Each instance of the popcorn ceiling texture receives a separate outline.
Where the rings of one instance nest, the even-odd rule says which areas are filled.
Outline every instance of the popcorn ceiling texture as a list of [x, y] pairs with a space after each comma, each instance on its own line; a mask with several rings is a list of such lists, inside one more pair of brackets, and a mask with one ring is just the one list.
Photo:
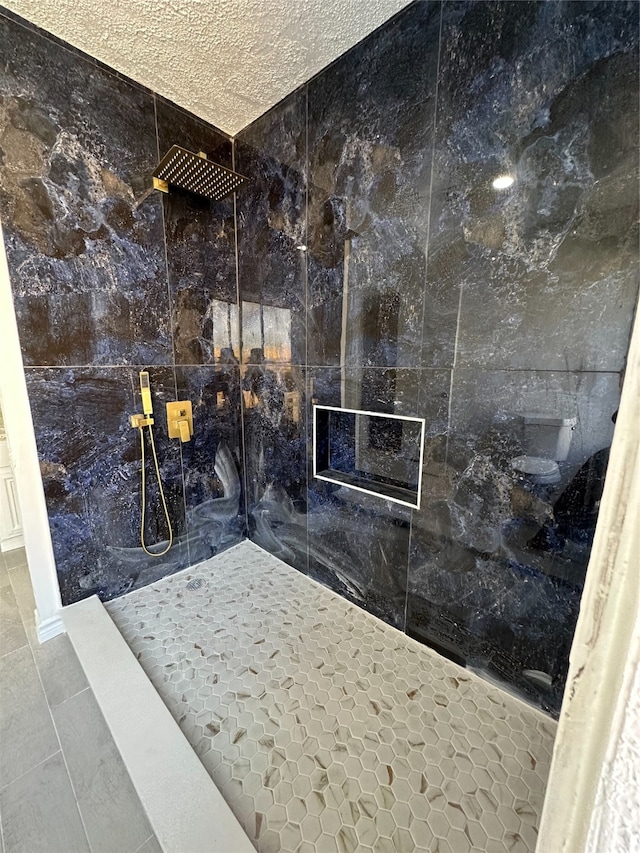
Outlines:
[[234, 135], [408, 4], [406, 0], [369, 0], [365, 3], [354, 0], [301, 0], [293, 5], [289, 0], [218, 0], [214, 3], [190, 0], [165, 3], [143, 0], [128, 4], [106, 3], [95, 0], [11, 0], [4, 5], [16, 13], [195, 114], [229, 134]]

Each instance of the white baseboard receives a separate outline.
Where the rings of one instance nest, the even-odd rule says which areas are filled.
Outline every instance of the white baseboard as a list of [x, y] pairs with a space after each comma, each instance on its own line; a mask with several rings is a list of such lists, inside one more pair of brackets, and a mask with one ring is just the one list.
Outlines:
[[0, 542], [0, 551], [4, 553], [8, 552], [24, 547], [24, 539], [21, 533], [20, 534], [10, 537]]
[[65, 632], [65, 626], [61, 614], [49, 618], [41, 622], [36, 609], [35, 613], [37, 629], [37, 635], [38, 639], [41, 644]]

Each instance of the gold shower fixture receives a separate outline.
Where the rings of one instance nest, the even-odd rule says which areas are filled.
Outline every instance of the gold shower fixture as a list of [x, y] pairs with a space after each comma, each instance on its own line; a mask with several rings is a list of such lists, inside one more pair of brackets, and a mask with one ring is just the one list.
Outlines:
[[167, 402], [166, 405], [168, 432], [168, 438], [179, 438], [184, 443], [189, 441], [193, 435], [193, 423], [192, 404], [190, 400], [184, 401]]

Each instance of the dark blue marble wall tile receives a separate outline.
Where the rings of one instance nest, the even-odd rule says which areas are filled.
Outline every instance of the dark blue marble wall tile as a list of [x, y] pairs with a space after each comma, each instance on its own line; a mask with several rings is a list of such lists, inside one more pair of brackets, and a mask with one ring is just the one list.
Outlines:
[[244, 400], [244, 423], [249, 526], [250, 537], [258, 544], [303, 572], [307, 572], [307, 477], [305, 371], [301, 367], [289, 365], [245, 365], [242, 374], [242, 388]]
[[[309, 109], [308, 298], [308, 364], [336, 364], [344, 361], [365, 366], [392, 367], [415, 367], [423, 364], [421, 348], [428, 220], [440, 13], [440, 3], [418, 1], [315, 78], [308, 86]], [[425, 361], [427, 365], [451, 362], [456, 319], [452, 319], [446, 357], [434, 349]], [[350, 340], [342, 340], [348, 324]]]
[[265, 361], [304, 365], [306, 357], [305, 301], [306, 297], [306, 261], [303, 248], [306, 242], [306, 90], [300, 90], [241, 132], [235, 142], [235, 165], [238, 172], [248, 177], [249, 183], [237, 193], [239, 287], [242, 303], [243, 364], [255, 361], [251, 350], [262, 349]]
[[[129, 425], [130, 415], [141, 411], [138, 372], [130, 368], [64, 368], [27, 369], [26, 374], [63, 604], [69, 604], [96, 592], [105, 600], [189, 565], [187, 557], [180, 448], [169, 442], [162, 422], [165, 402], [174, 398], [174, 377], [171, 368], [149, 368], [156, 421], [154, 436], [160, 471], [176, 543], [165, 557], [148, 557], [140, 546], [141, 497], [141, 453], [139, 433]], [[158, 489], [148, 436], [145, 435], [147, 491], [148, 504], [145, 543], [167, 542], [168, 533]]]
[[[309, 470], [308, 501], [309, 574], [313, 577], [394, 626], [404, 630], [407, 571], [410, 537], [411, 510], [400, 504], [314, 478], [312, 470], [313, 445], [311, 432], [312, 414], [310, 409], [308, 436]], [[447, 371], [433, 371], [357, 368], [342, 371], [338, 368], [308, 368], [308, 393], [311, 404], [346, 407], [421, 417], [425, 389], [432, 393], [433, 405], [429, 409], [433, 430], [445, 429], [447, 400], [440, 396], [448, 386]]]
[[619, 373], [547, 371], [510, 371], [458, 368], [453, 375], [451, 415], [451, 430], [454, 435], [467, 438], [470, 447], [474, 447], [492, 430], [501, 426], [503, 436], [508, 436], [515, 428], [514, 443], [505, 438], [504, 454], [519, 455], [525, 451], [519, 415], [529, 412], [577, 419], [572, 432], [566, 468], [572, 474], [590, 455], [611, 442], [613, 431], [611, 417], [617, 409], [620, 397], [621, 379]]
[[160, 199], [148, 193], [157, 154], [153, 97], [148, 93], [0, 15], [0, 39], [4, 47], [4, 60], [0, 76], [1, 103], [0, 136], [3, 166], [0, 182], [0, 198], [8, 258], [25, 365], [159, 363], [171, 360], [169, 317]]
[[190, 441], [180, 445], [178, 439], [173, 441], [181, 447], [190, 564], [196, 564], [242, 540], [245, 535], [245, 514], [243, 488], [242, 442], [240, 372], [236, 363], [223, 366], [178, 367], [176, 371], [177, 399], [192, 401], [195, 434]]
[[[591, 546], [613, 430], [611, 418], [619, 402], [619, 374], [585, 373], [480, 370], [457, 368], [453, 376], [449, 435], [425, 454], [424, 506], [414, 514], [409, 569], [408, 632], [465, 660], [478, 669], [492, 673], [556, 714], [559, 710], [579, 603]], [[514, 470], [512, 461], [527, 453], [522, 415], [527, 411], [577, 419], [566, 461], [559, 461], [559, 482], [538, 485]], [[526, 672], [534, 669], [547, 674], [552, 682], [546, 686]]]
[[412, 539], [406, 630], [410, 635], [474, 669], [481, 676], [497, 679], [510, 689], [556, 716], [559, 712], [566, 679], [569, 653], [580, 605], [581, 588], [552, 575], [548, 575], [515, 560], [501, 559], [478, 553], [460, 545], [446, 533], [449, 526], [445, 505], [434, 509], [432, 530], [421, 529]]
[[[620, 370], [623, 366], [638, 287], [638, 3], [637, 2], [491, 2], [446, 4], [442, 38], [429, 256], [429, 283], [452, 292], [462, 287], [457, 364], [471, 367], [564, 370]], [[491, 182], [503, 174], [515, 180], [509, 189], [496, 190]], [[425, 346], [434, 331], [425, 323]]]
[[[211, 364], [228, 358], [230, 348], [239, 359], [239, 335], [236, 280], [235, 237], [233, 196], [216, 203], [171, 186], [169, 194], [162, 194], [176, 364]], [[232, 166], [232, 143], [224, 134], [162, 99], [157, 99], [157, 116], [159, 157], [163, 157], [174, 143], [194, 152], [204, 151], [209, 159], [228, 168]]]

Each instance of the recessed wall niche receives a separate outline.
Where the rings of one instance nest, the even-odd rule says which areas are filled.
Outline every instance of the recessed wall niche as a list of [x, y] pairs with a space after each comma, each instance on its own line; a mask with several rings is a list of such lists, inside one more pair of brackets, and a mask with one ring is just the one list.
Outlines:
[[425, 424], [425, 420], [420, 418], [317, 405], [313, 409], [313, 476], [317, 479], [369, 494], [412, 508], [419, 508], [420, 501]]

